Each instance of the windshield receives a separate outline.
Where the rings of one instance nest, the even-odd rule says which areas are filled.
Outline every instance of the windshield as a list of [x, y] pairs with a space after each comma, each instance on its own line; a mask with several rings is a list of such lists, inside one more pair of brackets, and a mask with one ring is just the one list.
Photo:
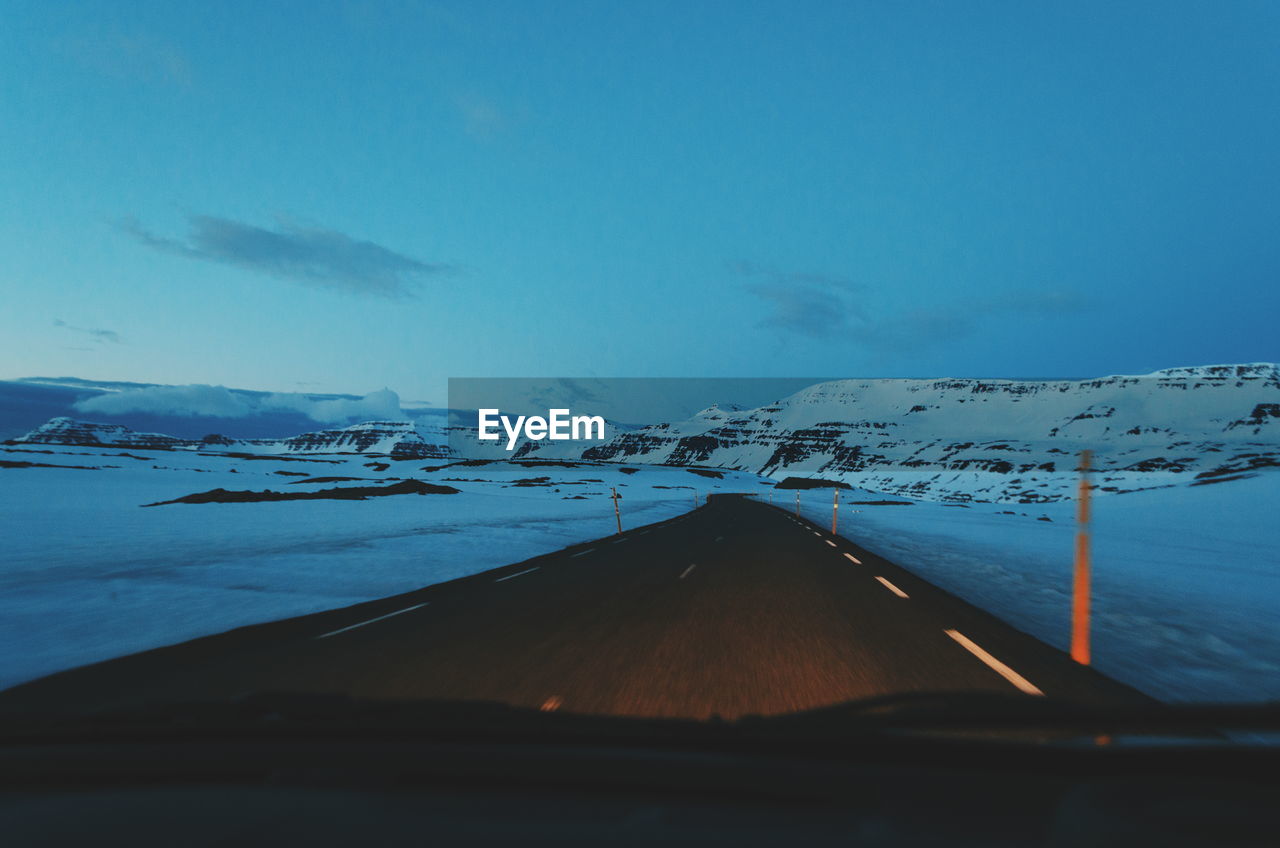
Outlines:
[[0, 712], [21, 716], [112, 714], [158, 722], [178, 705], [260, 702], [287, 719], [296, 704], [418, 705], [398, 718], [427, 728], [475, 715], [494, 727], [542, 714], [719, 722], [821, 715], [823, 734], [888, 713], [987, 723], [1014, 738], [1018, 714], [1070, 729], [1081, 714], [1126, 716], [1129, 730], [1184, 734], [1157, 718], [1165, 705], [1259, 705], [1280, 699], [1280, 374], [1276, 362], [1279, 85], [1276, 6], [1057, 4], [598, 4], [594, 3], [86, 4], [73, 17], [54, 5], [15, 3], [0, 34], [0, 168], [6, 199], [0, 206]]

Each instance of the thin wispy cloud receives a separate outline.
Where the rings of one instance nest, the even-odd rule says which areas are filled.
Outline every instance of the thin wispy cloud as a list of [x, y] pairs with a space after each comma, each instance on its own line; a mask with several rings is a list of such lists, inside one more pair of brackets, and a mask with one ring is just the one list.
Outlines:
[[951, 344], [970, 336], [977, 330], [977, 324], [968, 308], [961, 307], [916, 308], [866, 322], [848, 336], [849, 342], [882, 354], [899, 354]]
[[424, 262], [370, 241], [357, 239], [337, 231], [282, 222], [273, 230], [229, 219], [205, 215], [188, 216], [189, 232], [184, 240], [154, 234], [132, 219], [119, 222], [120, 228], [141, 243], [156, 250], [193, 259], [229, 265], [318, 288], [392, 299], [410, 298], [425, 278], [444, 274], [454, 270], [450, 265]]
[[836, 338], [879, 353], [902, 353], [951, 344], [975, 334], [985, 321], [1013, 316], [1048, 316], [1084, 312], [1093, 304], [1078, 292], [1067, 289], [1045, 289], [1004, 292], [953, 303], [942, 303], [883, 314], [872, 313], [862, 302], [867, 288], [844, 277], [808, 272], [791, 272], [741, 261], [729, 263], [733, 273], [753, 279], [743, 287], [769, 305], [770, 311], [759, 324], [783, 333], [814, 339]]
[[94, 73], [119, 79], [188, 87], [191, 83], [191, 68], [186, 52], [174, 42], [150, 33], [136, 30], [126, 31], [107, 27], [84, 25], [75, 31], [55, 39], [52, 46], [55, 52]]
[[470, 90], [457, 93], [453, 96], [453, 102], [462, 117], [464, 128], [468, 135], [480, 140], [487, 140], [491, 139], [506, 129], [509, 121], [507, 114], [495, 101], [476, 92]]
[[985, 322], [1021, 317], [1025, 318], [1072, 314], [1086, 311], [1094, 304], [1078, 292], [1064, 289], [1041, 290], [1005, 292], [955, 303], [947, 303], [907, 310], [870, 320], [855, 329], [849, 338], [851, 342], [879, 353], [899, 354], [924, 350], [956, 343], [977, 333]]
[[[54, 319], [53, 325], [71, 332], [87, 336], [101, 345], [106, 343], [121, 344], [122, 340], [118, 333], [110, 329], [80, 327], [69, 324], [61, 319]], [[89, 350], [92, 348], [77, 347], [68, 349]]]
[[735, 260], [728, 263], [730, 270], [739, 275], [746, 277], [753, 277], [767, 280], [777, 283], [787, 283], [803, 285], [815, 285], [852, 291], [862, 290], [863, 286], [846, 277], [811, 271], [796, 271], [784, 270], [768, 265], [762, 265], [744, 260]]
[[1052, 314], [1077, 313], [1089, 309], [1093, 304], [1091, 300], [1079, 292], [1067, 289], [1045, 289], [1039, 290], [1008, 292], [991, 296], [977, 302], [980, 307], [997, 312], [1035, 314]]
[[815, 272], [785, 271], [740, 260], [729, 263], [730, 271], [751, 281], [744, 284], [745, 290], [770, 304], [770, 312], [759, 325], [811, 338], [827, 338], [847, 333], [855, 323], [865, 321], [867, 317], [857, 296], [864, 290], [861, 285], [846, 278]]

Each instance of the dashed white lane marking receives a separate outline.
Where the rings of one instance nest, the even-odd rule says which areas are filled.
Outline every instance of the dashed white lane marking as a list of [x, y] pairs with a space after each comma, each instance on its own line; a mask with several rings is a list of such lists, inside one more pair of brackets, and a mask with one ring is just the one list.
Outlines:
[[821, 537], [821, 533], [817, 532], [818, 531], [813, 531], [813, 535]]
[[844, 553], [844, 556], [852, 562], [856, 564], [862, 564], [862, 562], [851, 554], [849, 553]]
[[682, 580], [696, 567], [696, 563], [694, 564], [690, 564], [681, 574], [678, 579]]
[[612, 540], [611, 544], [616, 544], [621, 543], [626, 541], [628, 540], [624, 537], [625, 538], [621, 538], [614, 540]]
[[975, 643], [956, 630], [949, 629], [944, 632], [1020, 690], [1027, 694], [1043, 696], [1043, 692], [1009, 667], [995, 658]]
[[646, 529], [647, 530], [643, 530], [637, 531], [637, 535], [641, 535], [649, 533], [650, 531]]
[[322, 639], [364, 626], [379, 621], [424, 607], [429, 604], [425, 602], [396, 611], [335, 630], [315, 637], [315, 639]]
[[897, 596], [901, 598], [908, 598], [909, 596], [885, 578], [878, 575], [874, 578]]
[[836, 543], [830, 540], [825, 540], [828, 545], [834, 547], [836, 547]]
[[493, 582], [500, 582], [530, 573], [539, 569], [541, 567], [533, 567], [528, 569], [498, 578]]
[[592, 553], [596, 549], [588, 549], [571, 555], [571, 558], [583, 556]]

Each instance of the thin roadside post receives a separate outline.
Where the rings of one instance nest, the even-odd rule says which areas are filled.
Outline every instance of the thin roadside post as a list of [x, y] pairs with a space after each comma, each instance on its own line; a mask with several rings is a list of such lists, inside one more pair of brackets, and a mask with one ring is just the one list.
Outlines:
[[1073, 584], [1071, 658], [1082, 665], [1089, 665], [1091, 660], [1090, 637], [1091, 575], [1090, 548], [1090, 484], [1088, 478], [1093, 453], [1086, 449], [1080, 453], [1077, 523]]

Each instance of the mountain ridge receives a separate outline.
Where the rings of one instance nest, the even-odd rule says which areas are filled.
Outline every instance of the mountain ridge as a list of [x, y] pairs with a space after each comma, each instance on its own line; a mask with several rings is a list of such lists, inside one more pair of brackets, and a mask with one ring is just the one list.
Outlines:
[[214, 433], [201, 439], [186, 439], [155, 433], [136, 432], [122, 425], [93, 422], [58, 416], [19, 438], [10, 440], [8, 444], [53, 444], [92, 447], [124, 447], [149, 450], [192, 450], [223, 453], [248, 453], [266, 456], [292, 454], [353, 454], [384, 455], [394, 459], [438, 459], [450, 456], [445, 445], [426, 441], [410, 421], [371, 421], [345, 427], [314, 431], [283, 439], [233, 439]]
[[[1046, 502], [1072, 497], [1079, 451], [1092, 449], [1100, 493], [1115, 493], [1189, 482], [1201, 485], [1280, 465], [1280, 370], [1274, 362], [1175, 367], [1141, 375], [1118, 375], [1080, 380], [1019, 381], [970, 378], [839, 380], [816, 384], [769, 405], [736, 413], [705, 415], [642, 427], [581, 452], [581, 458], [623, 462], [710, 465], [774, 476], [822, 477], [873, 490], [920, 498], [949, 501]], [[558, 445], [533, 444], [525, 456], [561, 455]]]
[[682, 421], [658, 422], [615, 433], [607, 442], [590, 445], [525, 440], [510, 454], [494, 443], [481, 444], [462, 426], [435, 427], [408, 421], [374, 421], [276, 439], [179, 438], [59, 416], [13, 442], [23, 444], [42, 443], [273, 454], [367, 453], [402, 458], [580, 459], [629, 463], [715, 466], [776, 477], [819, 477], [901, 496], [940, 501], [1048, 502], [1072, 497], [1079, 452], [1093, 450], [1096, 485], [1100, 495], [1181, 484], [1204, 485], [1253, 475], [1280, 465], [1280, 368], [1271, 362], [1176, 367], [1139, 375], [1117, 375], [1079, 380], [1016, 380], [976, 378], [848, 379], [820, 382], [753, 410], [715, 403]]

